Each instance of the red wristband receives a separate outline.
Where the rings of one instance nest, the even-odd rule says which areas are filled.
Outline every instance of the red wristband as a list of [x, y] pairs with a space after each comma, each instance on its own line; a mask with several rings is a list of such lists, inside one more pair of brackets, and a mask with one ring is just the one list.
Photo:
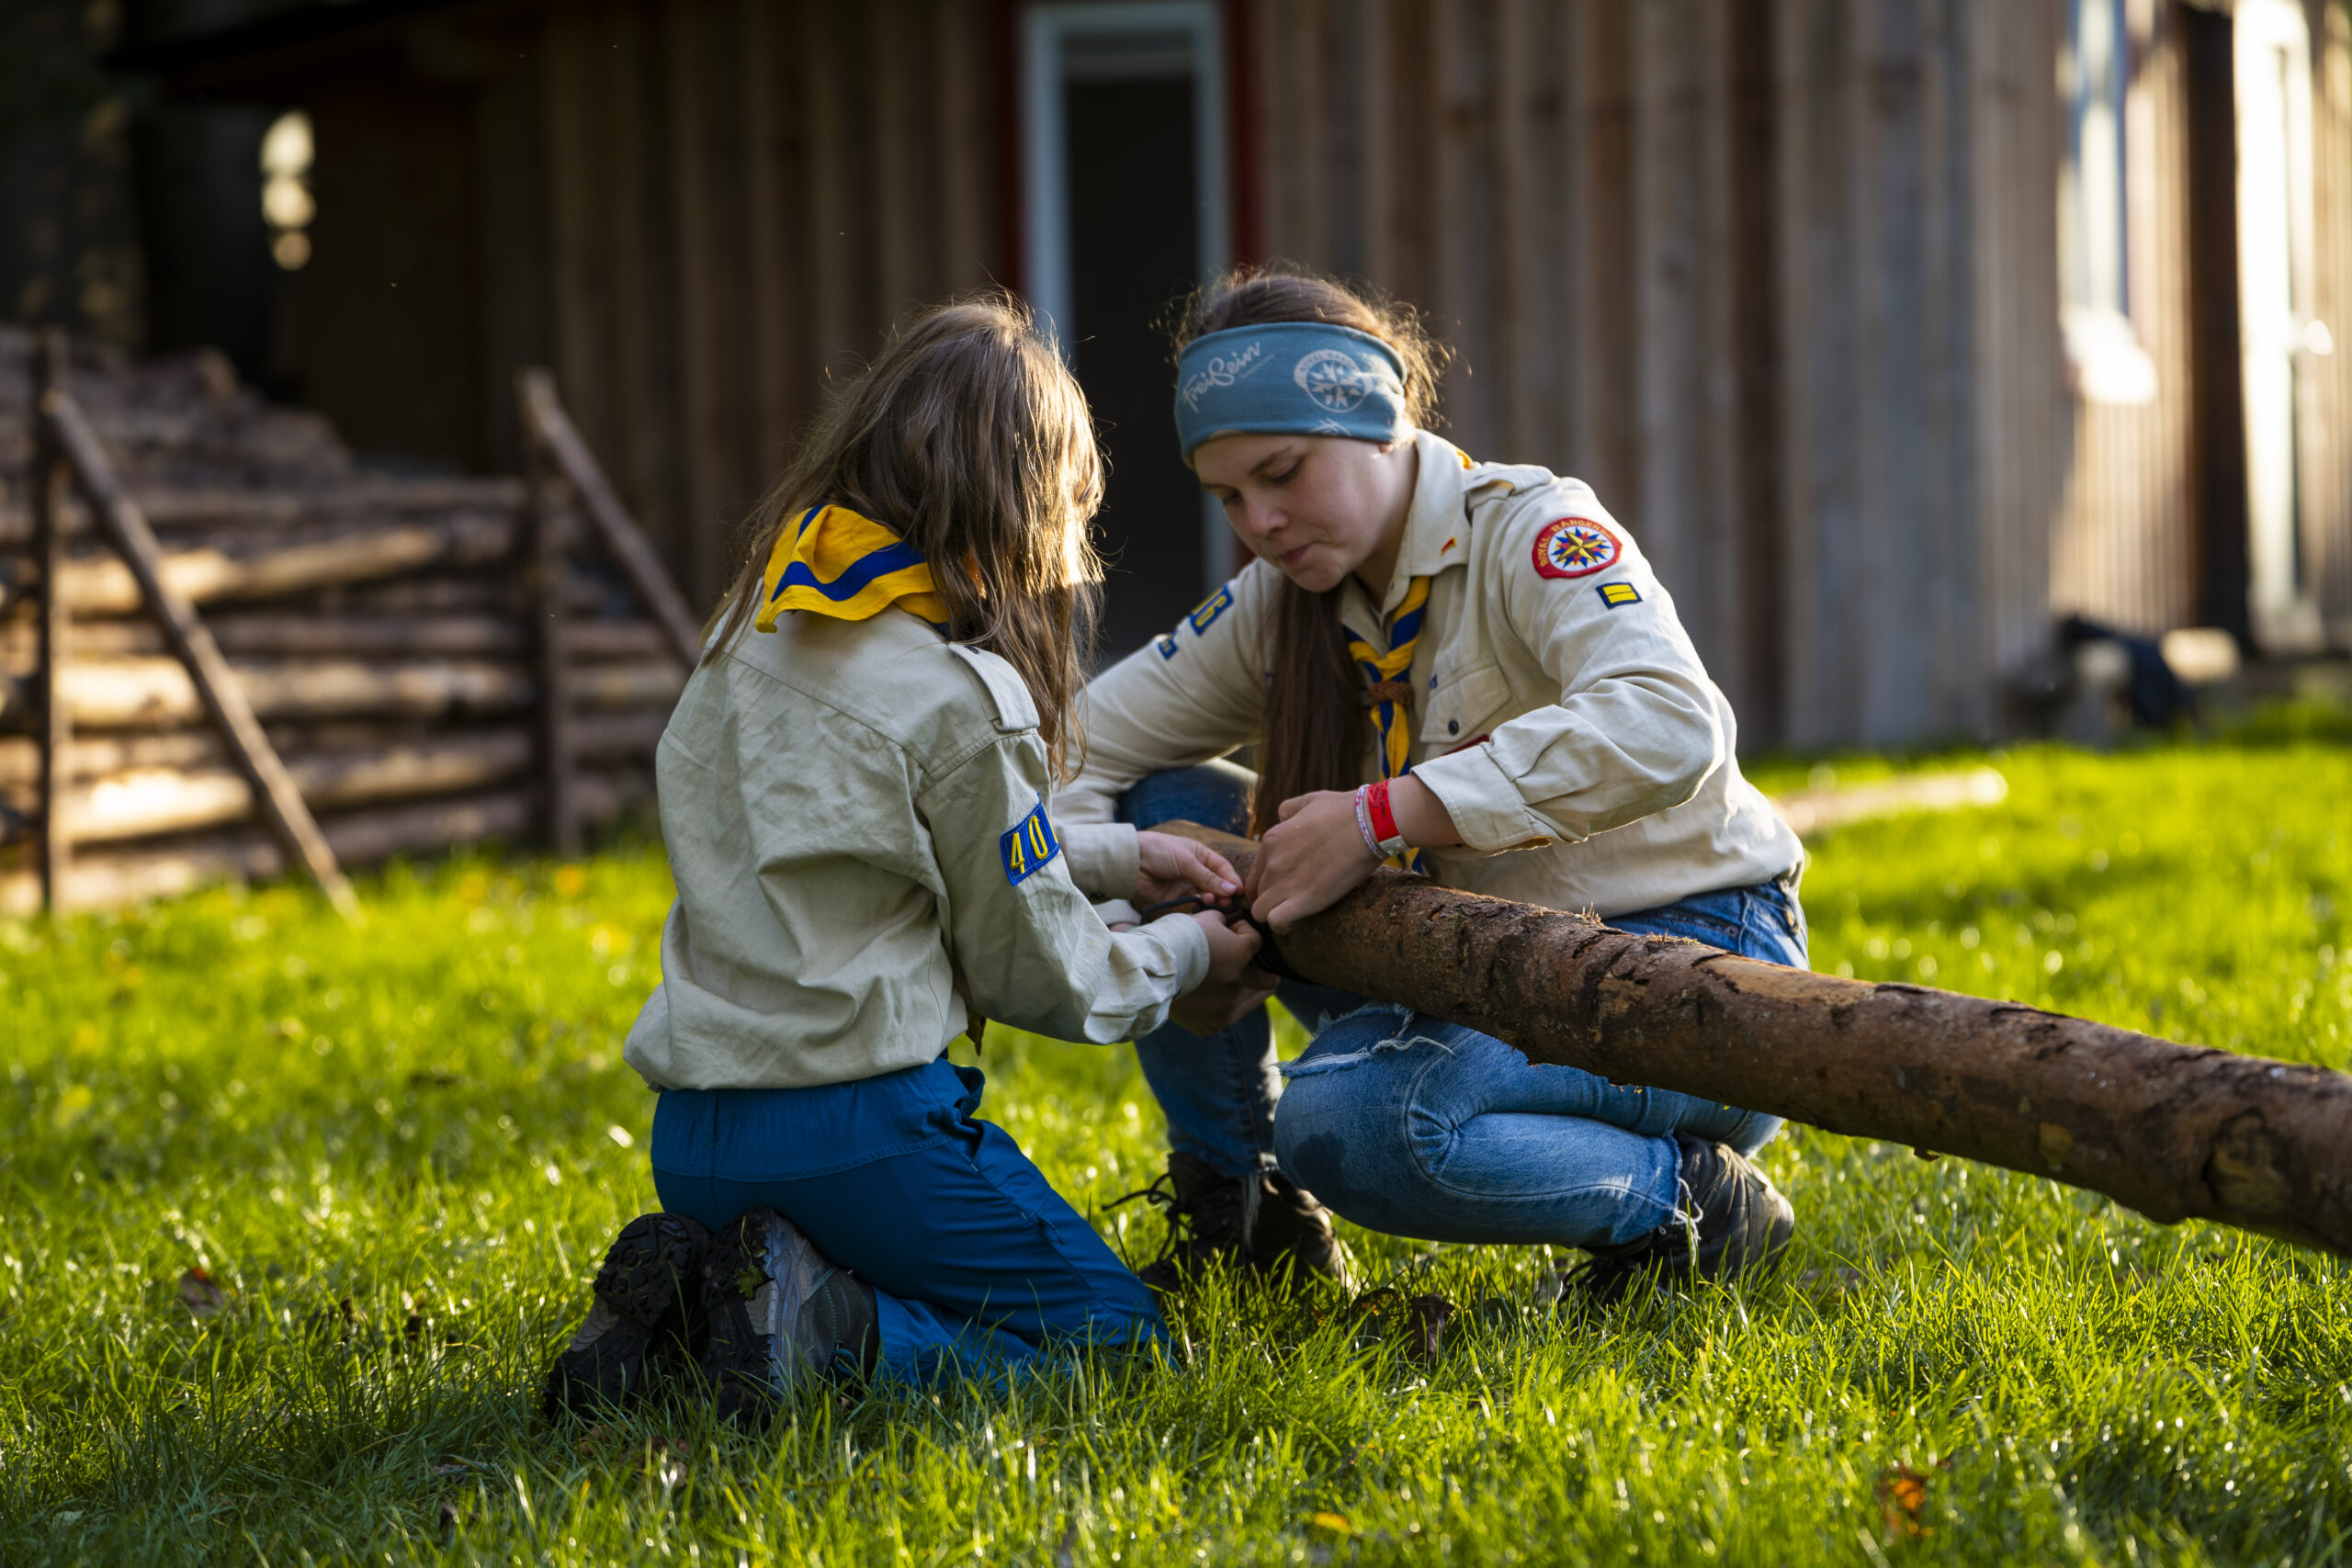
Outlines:
[[1366, 799], [1367, 811], [1375, 835], [1384, 846], [1402, 839], [1389, 800], [1389, 781], [1385, 779], [1370, 784]]

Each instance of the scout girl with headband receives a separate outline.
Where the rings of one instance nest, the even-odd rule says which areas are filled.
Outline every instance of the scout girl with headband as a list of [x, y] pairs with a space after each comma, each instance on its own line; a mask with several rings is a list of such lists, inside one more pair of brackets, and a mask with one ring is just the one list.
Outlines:
[[[1186, 818], [1261, 835], [1251, 910], [1276, 931], [1333, 903], [1385, 862], [1468, 890], [1600, 916], [1621, 929], [1688, 937], [1774, 963], [1805, 964], [1798, 841], [1736, 766], [1735, 721], [1634, 540], [1583, 484], [1535, 467], [1479, 463], [1429, 431], [1432, 357], [1411, 316], [1303, 272], [1225, 278], [1193, 301], [1182, 331], [1174, 412], [1182, 453], [1256, 559], [1171, 631], [1100, 676], [1087, 690], [1088, 761], [1062, 804], [1069, 823]], [[1792, 1208], [1749, 1159], [1780, 1124], [1767, 1115], [1529, 1061], [1500, 1041], [1408, 1010], [1285, 983], [1284, 1004], [1317, 1033], [1303, 1056], [1277, 1070], [1262, 1010], [1204, 1043], [1167, 1026], [1137, 1043], [1170, 1123], [1171, 1273], [1209, 1255], [1338, 1273], [1344, 1266], [1313, 1200], [1369, 1228], [1432, 1241], [1563, 1245], [1592, 1255], [1579, 1279], [1607, 1299], [1644, 1274], [1726, 1276], [1773, 1259], [1793, 1231]], [[1260, 776], [1212, 761], [1253, 739], [1260, 746]]]
[[997, 1371], [1032, 1359], [1048, 1341], [1151, 1342], [1165, 1332], [1154, 1299], [998, 1127], [977, 1119], [983, 1075], [950, 1065], [946, 1045], [990, 1017], [1065, 1039], [1115, 1043], [1159, 1028], [1180, 993], [1248, 974], [1258, 938], [1213, 912], [1170, 916], [1121, 934], [1105, 930], [1090, 898], [1238, 895], [1229, 864], [1183, 840], [1062, 822], [1053, 793], [1080, 752], [1073, 710], [1100, 574], [1086, 532], [1102, 486], [1092, 428], [1080, 389], [1015, 302], [994, 295], [939, 308], [913, 321], [837, 396], [763, 508], [729, 605], [662, 739], [657, 763], [662, 829], [679, 894], [662, 932], [662, 977], [628, 1035], [625, 1059], [661, 1092], [650, 1147], [663, 1213], [632, 1221], [608, 1251], [588, 1319], [548, 1374], [548, 1409], [641, 1394], [655, 1351], [683, 1342], [730, 1419], [756, 1415], [771, 1392], [809, 1372], [854, 1368], [902, 1378]]

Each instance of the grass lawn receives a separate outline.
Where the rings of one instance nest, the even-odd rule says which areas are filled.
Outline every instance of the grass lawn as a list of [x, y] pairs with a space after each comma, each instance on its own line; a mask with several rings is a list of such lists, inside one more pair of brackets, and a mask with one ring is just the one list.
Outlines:
[[[0, 1562], [463, 1561], [1224, 1562], [2335, 1562], [2352, 1559], [2352, 1266], [2211, 1226], [2163, 1229], [2075, 1190], [1907, 1150], [1796, 1130], [1764, 1156], [1801, 1213], [1792, 1268], [1765, 1284], [1575, 1323], [1540, 1304], [1552, 1258], [1527, 1249], [1436, 1248], [1350, 1232], [1367, 1275], [1464, 1303], [1433, 1359], [1403, 1325], [1351, 1322], [1329, 1303], [1203, 1302], [1184, 1367], [1106, 1359], [1020, 1388], [808, 1399], [761, 1437], [725, 1434], [684, 1408], [593, 1429], [536, 1423], [537, 1382], [616, 1226], [654, 1201], [643, 1157], [652, 1099], [619, 1061], [620, 1039], [651, 982], [669, 883], [658, 849], [628, 848], [578, 864], [471, 857], [395, 871], [364, 886], [371, 921], [356, 935], [298, 891], [216, 892], [122, 916], [0, 928]], [[2352, 1054], [2352, 748], [2289, 737], [2099, 757], [2030, 749], [1995, 758], [2012, 785], [2001, 807], [1855, 825], [1823, 840], [1804, 889], [1818, 967], [2016, 998], [2176, 1037], [2344, 1068]], [[1129, 1054], [995, 1035], [987, 1107], [1081, 1206], [1097, 1209], [1155, 1173], [1161, 1123]], [[1133, 1204], [1101, 1223], [1142, 1260], [1159, 1228]]]

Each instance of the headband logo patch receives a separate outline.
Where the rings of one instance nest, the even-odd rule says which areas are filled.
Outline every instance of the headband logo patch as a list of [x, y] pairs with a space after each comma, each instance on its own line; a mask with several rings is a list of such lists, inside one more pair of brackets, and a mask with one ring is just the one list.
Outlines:
[[1623, 548], [1611, 531], [1593, 520], [1570, 516], [1547, 523], [1536, 536], [1532, 552], [1533, 567], [1542, 577], [1559, 579], [1582, 578], [1603, 570], [1619, 562]]
[[1017, 825], [1001, 835], [1000, 848], [1008, 884], [1016, 886], [1039, 871], [1058, 853], [1060, 846], [1041, 802]]
[[1295, 366], [1294, 379], [1314, 402], [1335, 412], [1348, 412], [1358, 407], [1374, 389], [1372, 378], [1347, 355], [1333, 349], [1317, 349], [1303, 356]]
[[1197, 636], [1204, 633], [1234, 602], [1230, 585], [1220, 587], [1216, 592], [1189, 613], [1187, 620]]
[[1599, 585], [1596, 591], [1604, 604], [1611, 609], [1641, 602], [1641, 596], [1634, 584], [1620, 581]]

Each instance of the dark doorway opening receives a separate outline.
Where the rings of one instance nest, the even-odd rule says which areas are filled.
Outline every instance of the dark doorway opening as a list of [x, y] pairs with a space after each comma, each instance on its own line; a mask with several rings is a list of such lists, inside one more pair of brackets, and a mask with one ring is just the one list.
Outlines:
[[2188, 137], [2190, 350], [2201, 619], [2228, 630], [2250, 649], [2248, 501], [2239, 288], [2233, 28], [2230, 16], [2193, 6], [2178, 12], [2185, 28]]
[[1111, 469], [1099, 534], [1109, 569], [1102, 637], [1105, 658], [1122, 656], [1169, 627], [1202, 597], [1204, 583], [1202, 505], [1197, 484], [1176, 453], [1171, 411], [1172, 372], [1161, 318], [1195, 276], [1200, 243], [1195, 209], [1193, 90], [1188, 75], [1142, 80], [1089, 76], [1069, 81], [1064, 90], [1069, 182], [1069, 344], [1072, 364], [1094, 412]]

